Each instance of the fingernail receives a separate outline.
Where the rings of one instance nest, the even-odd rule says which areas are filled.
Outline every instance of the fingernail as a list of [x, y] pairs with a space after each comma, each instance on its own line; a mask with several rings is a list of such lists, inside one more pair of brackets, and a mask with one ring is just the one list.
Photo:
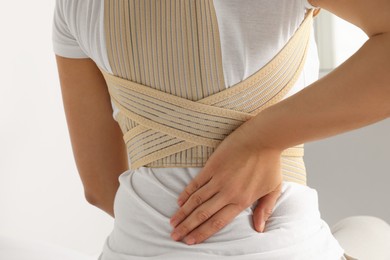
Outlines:
[[263, 232], [265, 227], [265, 221], [262, 221], [260, 227], [260, 232]]
[[178, 219], [177, 218], [173, 218], [170, 220], [170, 224], [172, 227], [176, 227], [176, 226], [178, 223]]
[[258, 228], [256, 228], [258, 232], [263, 232], [264, 226], [265, 226], [265, 222], [263, 221], [256, 227]]
[[195, 243], [195, 239], [192, 237], [186, 237], [185, 239], [184, 237], [184, 242], [188, 245], [193, 245]]
[[172, 239], [174, 239], [176, 242], [180, 237], [180, 236], [177, 232], [173, 232], [171, 235]]

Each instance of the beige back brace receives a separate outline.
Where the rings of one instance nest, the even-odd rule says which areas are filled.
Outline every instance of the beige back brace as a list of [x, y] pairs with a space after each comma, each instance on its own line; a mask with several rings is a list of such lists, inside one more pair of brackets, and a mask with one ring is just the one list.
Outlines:
[[[123, 133], [129, 156], [130, 169], [136, 169], [140, 167], [203, 167], [210, 156], [217, 147], [231, 132], [263, 110], [280, 101], [296, 82], [304, 65], [308, 47], [313, 18], [313, 10], [309, 10], [301, 25], [286, 45], [269, 63], [246, 79], [226, 89], [223, 74], [220, 41], [217, 21], [212, 0], [165, 1], [105, 0], [105, 27], [108, 56], [113, 75], [101, 69], [107, 84], [112, 103], [120, 110], [116, 118]], [[306, 173], [303, 161], [303, 144], [285, 150], [282, 154], [282, 172], [284, 180], [306, 184]]]

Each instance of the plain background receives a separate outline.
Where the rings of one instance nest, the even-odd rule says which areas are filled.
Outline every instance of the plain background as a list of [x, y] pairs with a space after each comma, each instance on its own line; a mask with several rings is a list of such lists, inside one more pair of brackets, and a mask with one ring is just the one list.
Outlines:
[[[87, 204], [74, 162], [64, 114], [56, 65], [51, 43], [51, 30], [54, 1], [3, 1], [0, 11], [0, 30], [2, 34], [0, 44], [0, 123], [0, 235], [46, 241], [93, 255], [98, 254], [113, 225], [113, 220], [103, 212]], [[309, 178], [309, 185], [318, 190], [321, 210], [324, 219], [331, 225], [341, 218], [352, 215], [372, 215], [380, 217], [390, 222], [390, 210], [388, 206], [390, 176], [389, 172], [390, 122], [386, 120], [365, 128], [324, 140], [307, 144], [305, 157]], [[339, 64], [360, 47], [366, 39], [364, 34], [357, 28], [333, 17], [329, 18], [324, 11], [317, 23], [322, 73]]]

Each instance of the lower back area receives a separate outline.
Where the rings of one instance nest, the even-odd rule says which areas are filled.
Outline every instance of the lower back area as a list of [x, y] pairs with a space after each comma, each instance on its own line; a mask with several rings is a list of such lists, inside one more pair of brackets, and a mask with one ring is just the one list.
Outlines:
[[182, 242], [175, 242], [170, 236], [172, 229], [169, 220], [178, 208], [176, 201], [179, 194], [194, 177], [200, 172], [202, 168], [151, 168], [141, 167], [135, 170], [128, 170], [119, 177], [120, 185], [116, 195], [114, 207], [115, 213], [115, 225], [104, 246], [101, 260], [118, 259], [185, 259], [226, 259], [226, 257], [239, 260], [244, 259], [268, 260], [279, 259], [342, 259], [343, 250], [332, 235], [326, 222], [321, 219], [318, 204], [317, 191], [309, 187], [292, 182], [284, 181], [281, 194], [268, 221], [264, 233], [258, 233], [252, 226], [252, 216], [256, 203], [241, 212], [236, 218], [221, 230], [202, 243], [190, 246]]

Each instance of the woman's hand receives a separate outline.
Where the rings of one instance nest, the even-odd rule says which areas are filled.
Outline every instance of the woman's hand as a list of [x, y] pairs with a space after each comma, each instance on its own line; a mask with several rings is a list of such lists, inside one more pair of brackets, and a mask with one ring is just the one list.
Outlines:
[[189, 184], [179, 196], [178, 201], [180, 208], [171, 219], [171, 224], [174, 228], [171, 237], [177, 241], [184, 239], [187, 244], [193, 244], [202, 242], [217, 232], [230, 222], [242, 211], [259, 199], [258, 203], [253, 216], [254, 227], [261, 233], [264, 229], [264, 224], [270, 215], [277, 199], [280, 195], [282, 178], [280, 166], [280, 159], [282, 151], [274, 148], [267, 148], [259, 144], [259, 135], [250, 119], [225, 138], [210, 157], [202, 170]]

